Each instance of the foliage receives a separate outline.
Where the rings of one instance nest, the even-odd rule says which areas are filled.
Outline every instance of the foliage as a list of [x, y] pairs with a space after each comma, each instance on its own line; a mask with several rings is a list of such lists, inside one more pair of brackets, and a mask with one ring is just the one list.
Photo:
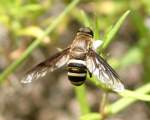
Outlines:
[[[44, 46], [47, 50], [47, 45], [44, 45], [44, 40], [48, 39], [50, 42], [58, 42], [56, 41], [52, 41], [49, 36], [54, 39], [57, 38], [57, 33], [61, 33], [71, 26], [70, 24], [73, 20], [77, 22], [80, 26], [87, 26], [91, 27], [94, 31], [95, 35], [95, 39], [102, 39], [103, 43], [97, 51], [99, 54], [104, 53], [107, 48], [112, 44], [115, 39], [114, 38], [118, 36], [119, 32], [126, 22], [126, 21], [130, 19], [133, 25], [136, 32], [136, 37], [133, 39], [139, 39], [136, 41], [134, 41], [134, 45], [129, 45], [129, 47], [125, 54], [121, 58], [115, 59], [110, 59], [109, 62], [114, 68], [119, 69], [124, 69], [134, 64], [142, 64], [144, 68], [143, 82], [141, 86], [135, 90], [129, 90], [127, 89], [121, 93], [117, 93], [121, 98], [115, 102], [111, 104], [106, 106], [104, 110], [107, 116], [114, 115], [121, 111], [125, 109], [131, 104], [139, 100], [146, 102], [150, 102], [150, 85], [149, 81], [150, 63], [150, 57], [146, 54], [150, 53], [149, 45], [150, 43], [150, 36], [149, 32], [148, 25], [145, 25], [145, 20], [140, 13], [141, 6], [145, 7], [144, 11], [146, 15], [150, 15], [150, 7], [147, 0], [144, 0], [138, 3], [134, 3], [134, 1], [120, 1], [112, 2], [114, 1], [104, 2], [95, 1], [90, 4], [95, 11], [94, 15], [92, 9], [85, 8], [85, 10], [78, 7], [79, 0], [75, 0], [70, 3], [67, 2], [65, 9], [58, 15], [55, 15], [55, 17], [47, 17], [41, 16], [45, 13], [53, 6], [53, 2], [49, 0], [40, 2], [33, 0], [24, 1], [22, 0], [0, 0], [0, 23], [8, 29], [10, 33], [9, 32], [12, 45], [11, 47], [10, 54], [12, 49], [13, 51], [23, 49], [13, 60], [7, 53], [8, 62], [7, 66], [4, 70], [0, 75], [0, 81], [1, 85], [6, 81], [10, 74], [14, 74], [17, 69], [23, 64], [25, 60], [29, 58], [29, 57], [36, 48]], [[84, 85], [80, 87], [75, 87], [76, 98], [79, 102], [81, 113], [80, 120], [96, 120], [103, 119], [103, 115], [98, 112], [97, 113], [93, 113], [88, 102], [87, 97], [87, 87]], [[105, 89], [105, 87], [100, 83], [94, 77], [90, 78], [88, 76], [88, 80], [96, 87]], [[3, 46], [0, 46], [0, 54], [5, 56], [6, 52], [3, 50]], [[23, 41], [23, 37], [31, 39], [28, 41]], [[22, 47], [20, 44], [24, 44], [28, 44]], [[102, 31], [103, 35], [99, 33]], [[123, 82], [126, 83], [125, 79]]]

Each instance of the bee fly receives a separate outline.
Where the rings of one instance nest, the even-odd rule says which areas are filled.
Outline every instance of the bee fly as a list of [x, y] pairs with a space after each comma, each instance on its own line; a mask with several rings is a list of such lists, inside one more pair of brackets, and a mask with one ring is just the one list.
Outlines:
[[29, 71], [25, 77], [23, 78], [21, 82], [24, 83], [28, 83], [32, 82], [32, 81], [44, 76], [49, 72], [51, 72], [62, 66], [66, 64], [67, 66], [68, 74], [68, 78], [71, 82], [73, 85], [78, 86], [82, 85], [85, 81], [86, 80], [87, 72], [89, 73], [90, 77], [93, 75], [95, 75], [98, 79], [98, 80], [109, 88], [117, 92], [124, 90], [124, 87], [122, 83], [121, 83], [117, 74], [105, 60], [95, 52], [93, 46], [95, 43], [93, 39], [93, 32], [90, 28], [86, 27], [84, 27], [79, 29], [71, 45], [70, 45], [65, 49], [63, 51], [56, 54], [43, 62], [42, 62]]

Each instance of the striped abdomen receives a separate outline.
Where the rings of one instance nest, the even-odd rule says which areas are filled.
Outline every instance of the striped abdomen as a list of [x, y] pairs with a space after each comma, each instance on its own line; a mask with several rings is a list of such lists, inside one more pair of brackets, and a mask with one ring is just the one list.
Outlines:
[[72, 84], [78, 86], [84, 83], [84, 82], [86, 78], [87, 70], [86, 66], [85, 61], [82, 60], [72, 59], [70, 61], [69, 59], [68, 66], [68, 77]]

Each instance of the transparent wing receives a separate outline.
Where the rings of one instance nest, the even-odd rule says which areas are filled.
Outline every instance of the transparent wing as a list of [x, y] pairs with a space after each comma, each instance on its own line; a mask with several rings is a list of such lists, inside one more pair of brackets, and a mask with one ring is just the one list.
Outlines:
[[32, 82], [32, 81], [44, 76], [49, 72], [51, 72], [60, 67], [66, 64], [69, 59], [69, 52], [70, 48], [68, 48], [66, 49], [61, 52], [60, 52], [48, 59], [35, 66], [34, 68], [29, 71], [21, 81], [23, 83], [28, 83]]
[[124, 86], [119, 79], [119, 77], [115, 71], [113, 69], [104, 59], [91, 49], [90, 49], [88, 54], [87, 57], [87, 66], [88, 70], [92, 73], [91, 74], [95, 75], [98, 79], [110, 89], [114, 90], [112, 91], [120, 92], [124, 90]]

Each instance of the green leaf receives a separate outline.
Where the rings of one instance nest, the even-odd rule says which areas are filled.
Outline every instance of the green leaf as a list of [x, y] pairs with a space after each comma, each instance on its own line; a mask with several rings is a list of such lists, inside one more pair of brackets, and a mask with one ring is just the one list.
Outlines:
[[[107, 47], [112, 41], [114, 37], [119, 30], [119, 29], [128, 15], [130, 12], [130, 10], [129, 10], [125, 12], [120, 18], [117, 22], [111, 29], [109, 27], [110, 30], [106, 33], [104, 37], [104, 41], [102, 46], [102, 50], [106, 48], [107, 48]], [[102, 52], [99, 50], [98, 48], [98, 52]]]

